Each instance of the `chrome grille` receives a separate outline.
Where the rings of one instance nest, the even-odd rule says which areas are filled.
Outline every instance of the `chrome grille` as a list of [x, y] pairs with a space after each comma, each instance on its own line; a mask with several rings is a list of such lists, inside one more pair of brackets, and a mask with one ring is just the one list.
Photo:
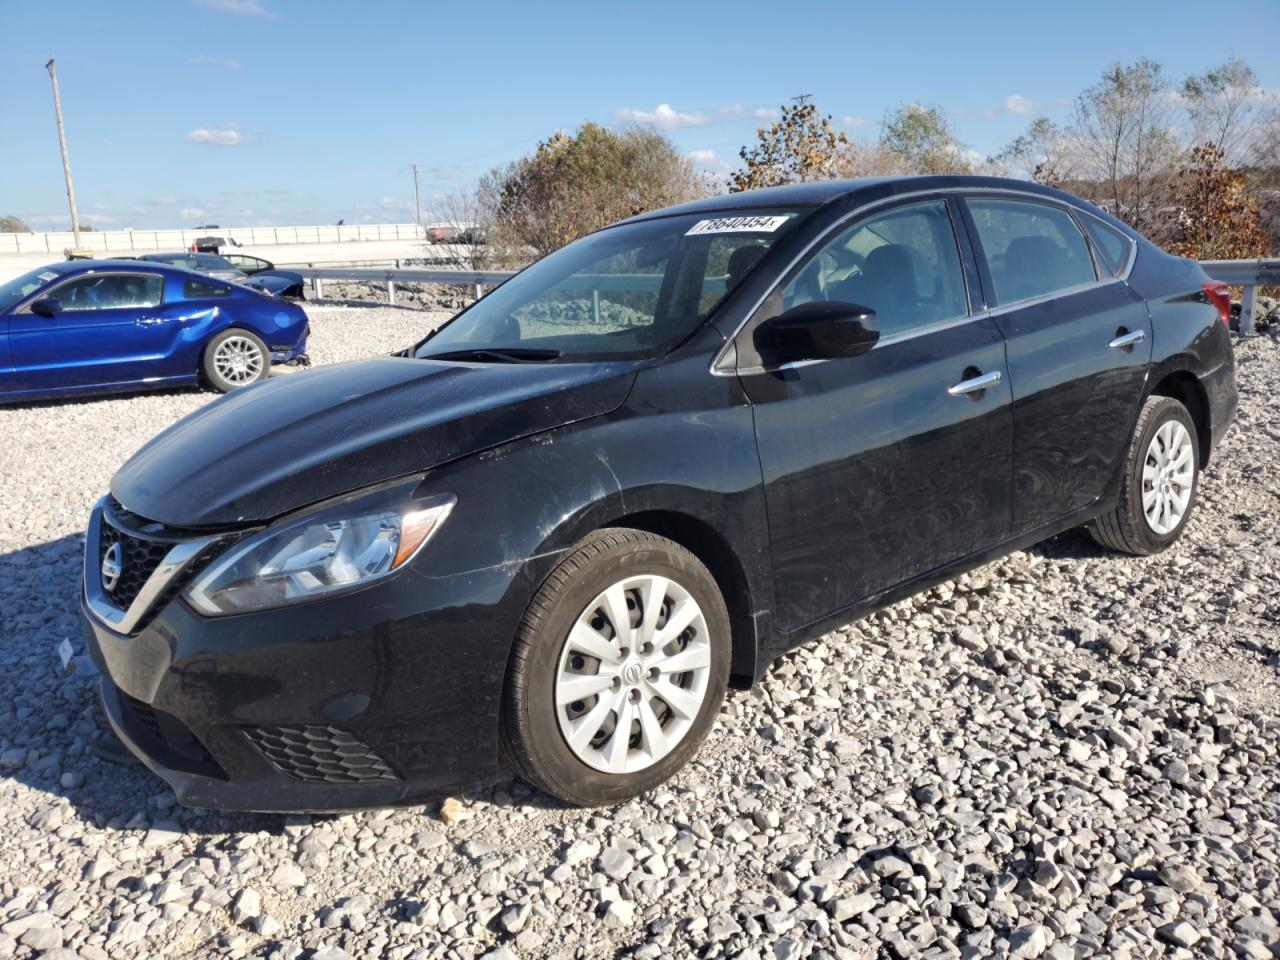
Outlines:
[[108, 552], [115, 544], [119, 544], [121, 549], [120, 564], [121, 573], [116, 583], [109, 589], [104, 582], [103, 587], [111, 601], [122, 610], [128, 609], [166, 555], [173, 544], [135, 537], [116, 527], [104, 518], [99, 545], [98, 558], [100, 566]]

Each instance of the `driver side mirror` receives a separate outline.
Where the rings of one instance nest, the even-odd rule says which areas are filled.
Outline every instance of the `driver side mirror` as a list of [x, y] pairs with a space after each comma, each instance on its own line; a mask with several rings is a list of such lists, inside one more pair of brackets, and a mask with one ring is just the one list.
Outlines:
[[755, 347], [767, 368], [807, 360], [822, 360], [858, 356], [870, 350], [879, 339], [879, 325], [875, 311], [863, 305], [834, 301], [813, 301], [795, 307], [765, 322], [756, 329], [754, 336]]
[[43, 317], [50, 318], [63, 311], [63, 306], [59, 300], [51, 297], [46, 297], [33, 302], [30, 309], [32, 313]]

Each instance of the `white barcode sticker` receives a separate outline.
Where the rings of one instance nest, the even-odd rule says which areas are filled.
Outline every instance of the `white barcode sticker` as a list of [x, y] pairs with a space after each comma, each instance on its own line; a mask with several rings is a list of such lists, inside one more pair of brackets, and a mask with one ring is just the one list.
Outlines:
[[701, 220], [686, 232], [686, 236], [722, 233], [765, 232], [770, 233], [775, 231], [790, 219], [790, 215], [780, 216], [740, 216]]

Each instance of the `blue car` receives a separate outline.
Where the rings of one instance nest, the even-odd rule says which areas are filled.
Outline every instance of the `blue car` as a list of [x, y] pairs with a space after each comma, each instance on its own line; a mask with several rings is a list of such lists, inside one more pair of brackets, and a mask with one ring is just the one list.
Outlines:
[[297, 305], [241, 285], [171, 266], [134, 260], [94, 260], [56, 263], [0, 284], [0, 402], [95, 393], [110, 393], [204, 383], [223, 393], [265, 378], [272, 364], [304, 359], [308, 328], [306, 313]]

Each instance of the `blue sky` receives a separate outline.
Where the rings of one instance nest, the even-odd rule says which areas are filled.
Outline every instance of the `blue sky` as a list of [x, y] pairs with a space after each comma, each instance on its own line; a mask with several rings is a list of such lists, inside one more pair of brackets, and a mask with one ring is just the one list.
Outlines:
[[612, 125], [651, 118], [686, 153], [711, 170], [733, 162], [767, 112], [792, 95], [808, 94], [854, 137], [875, 137], [885, 112], [908, 102], [937, 103], [949, 113], [964, 144], [984, 156], [1001, 148], [1039, 112], [1065, 119], [1072, 99], [1110, 63], [1150, 56], [1176, 80], [1238, 55], [1252, 64], [1264, 86], [1280, 90], [1275, 38], [1280, 32], [1280, 0], [1235, 0], [1222, 20], [1201, 0], [1079, 0], [1071, 4], [1005, 0], [885, 2], [630, 2], [451, 3], [301, 0], [0, 0], [0, 116], [7, 144], [0, 166], [0, 214], [17, 213], [36, 228], [66, 228], [68, 220], [45, 60], [56, 57], [81, 218], [102, 228], [167, 226], [210, 221], [228, 225], [412, 220], [411, 161], [421, 164], [424, 205], [533, 147], [540, 138], [591, 120]]

